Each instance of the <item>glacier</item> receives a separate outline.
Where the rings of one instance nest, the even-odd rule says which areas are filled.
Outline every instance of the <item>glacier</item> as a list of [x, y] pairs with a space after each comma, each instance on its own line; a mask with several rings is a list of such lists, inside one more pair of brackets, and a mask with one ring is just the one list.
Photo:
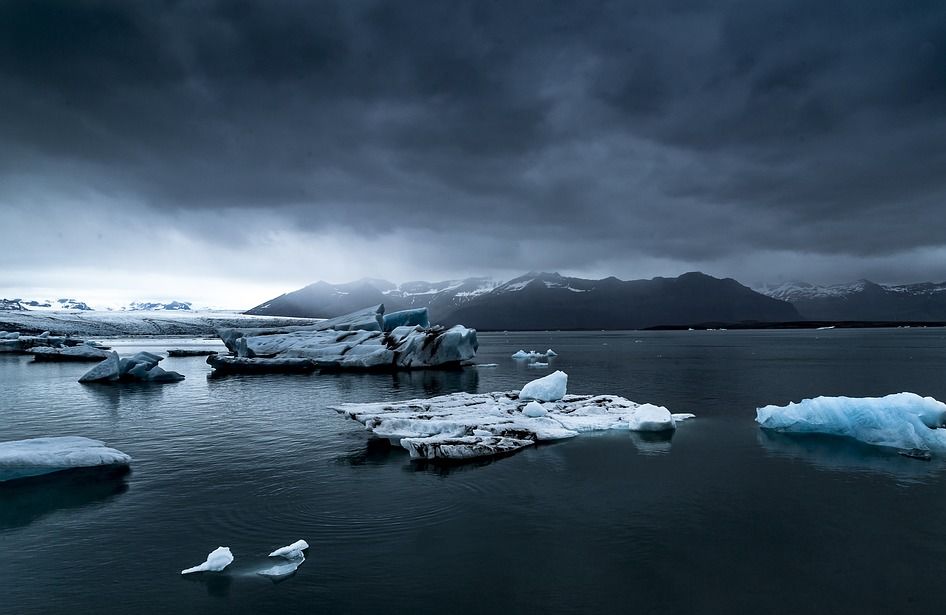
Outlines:
[[[406, 449], [414, 459], [460, 460], [509, 454], [540, 441], [549, 441], [570, 438], [584, 432], [607, 430], [654, 431], [672, 432], [680, 421], [692, 418], [693, 414], [673, 414], [665, 408], [648, 404], [640, 404], [614, 395], [568, 395], [562, 389], [556, 400], [543, 403], [522, 397], [521, 391], [483, 393], [479, 394], [458, 393], [431, 398], [387, 403], [347, 403], [334, 407], [337, 411], [362, 424], [376, 436], [388, 439]], [[554, 387], [563, 386], [568, 376], [559, 372], [538, 380], [545, 380], [554, 375]], [[532, 388], [546, 389], [545, 383]]]
[[475, 356], [478, 346], [475, 330], [458, 325], [449, 328], [398, 323], [427, 322], [426, 308], [393, 313], [385, 316], [383, 304], [334, 319], [320, 322], [313, 325], [256, 329], [248, 328], [226, 328], [218, 331], [219, 336], [234, 355], [229, 357], [220, 355], [209, 357], [207, 362], [221, 372], [309, 371], [316, 370], [394, 370], [459, 366], [470, 362]]
[[0, 482], [10, 480], [35, 476], [72, 469], [102, 466], [127, 466], [131, 460], [130, 456], [120, 451], [106, 446], [104, 442], [83, 437], [73, 436], [44, 437], [4, 442], [0, 442]]
[[117, 352], [112, 351], [107, 353], [105, 360], [93, 367], [79, 379], [79, 383], [126, 382], [141, 382], [164, 383], [183, 381], [185, 377], [177, 372], [164, 370], [158, 364], [165, 357], [146, 352], [140, 352], [130, 357], [120, 358]]
[[931, 397], [922, 397], [913, 393], [906, 392], [880, 397], [851, 398], [847, 397], [820, 397], [782, 406], [770, 405], [758, 408], [756, 420], [763, 429], [795, 434], [824, 434], [851, 438], [870, 445], [895, 449], [914, 456], [925, 457], [933, 453], [946, 453], [946, 404]]
[[181, 571], [182, 575], [190, 574], [198, 572], [218, 572], [223, 570], [233, 562], [234, 558], [229, 547], [222, 546], [209, 553], [206, 559], [203, 563]]

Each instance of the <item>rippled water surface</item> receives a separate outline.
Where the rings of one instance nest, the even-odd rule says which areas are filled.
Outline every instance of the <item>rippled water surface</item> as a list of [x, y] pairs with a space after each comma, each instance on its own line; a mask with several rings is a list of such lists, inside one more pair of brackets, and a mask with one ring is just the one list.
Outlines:
[[[82, 435], [99, 439], [134, 456], [132, 471], [123, 476], [78, 475], [0, 489], [0, 613], [255, 613], [409, 613], [582, 612], [932, 613], [942, 610], [941, 578], [946, 560], [946, 478], [942, 461], [925, 462], [879, 453], [832, 438], [776, 438], [760, 433], [753, 421], [756, 406], [820, 395], [879, 395], [906, 390], [946, 400], [946, 331], [913, 329], [872, 331], [539, 333], [481, 334], [480, 362], [500, 365], [452, 372], [209, 378], [203, 358], [169, 358], [161, 364], [188, 376], [182, 383], [159, 386], [80, 385], [76, 381], [88, 364], [31, 364], [26, 357], [0, 355], [0, 441], [46, 435]], [[444, 467], [411, 463], [405, 452], [372, 443], [363, 428], [329, 408], [337, 402], [395, 400], [449, 393], [515, 389], [546, 372], [509, 359], [516, 349], [559, 351], [551, 367], [567, 371], [571, 393], [612, 393], [698, 415], [666, 442], [644, 440], [626, 432], [584, 435], [565, 442], [543, 445], [491, 463]], [[271, 550], [302, 537], [312, 546], [296, 575], [276, 584], [255, 574]], [[199, 563], [217, 545], [229, 545], [237, 559], [223, 574], [181, 578], [180, 569]], [[149, 339], [111, 341], [121, 353], [211, 342]]]

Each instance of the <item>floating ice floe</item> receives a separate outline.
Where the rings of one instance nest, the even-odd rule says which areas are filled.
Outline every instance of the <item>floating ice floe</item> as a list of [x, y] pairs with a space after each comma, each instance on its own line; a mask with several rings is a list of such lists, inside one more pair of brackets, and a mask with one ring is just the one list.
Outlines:
[[181, 571], [182, 575], [200, 572], [218, 572], [223, 570], [235, 560], [229, 548], [220, 546], [208, 555], [206, 561], [198, 565]]
[[103, 442], [83, 437], [67, 436], [63, 437], [44, 437], [4, 442], [0, 442], [0, 482], [10, 480], [35, 476], [72, 469], [105, 466], [127, 466], [131, 460], [130, 456], [120, 451], [106, 446]]
[[269, 554], [269, 557], [283, 557], [287, 559], [296, 559], [303, 556], [303, 552], [309, 548], [308, 543], [304, 540], [301, 539], [293, 543], [275, 550]]
[[[693, 414], [673, 414], [664, 407], [636, 403], [622, 397], [607, 395], [567, 395], [565, 391], [566, 374], [557, 372], [526, 385], [521, 392], [498, 392], [479, 394], [459, 393], [432, 398], [390, 403], [353, 403], [337, 406], [336, 410], [361, 423], [377, 436], [387, 438], [408, 450], [412, 458], [431, 459], [466, 459], [512, 453], [540, 441], [564, 439], [589, 431], [616, 429], [639, 431], [673, 431], [678, 421], [693, 417]], [[521, 393], [532, 389], [534, 396], [524, 397]]]
[[545, 352], [531, 351], [525, 351], [521, 349], [512, 355], [512, 359], [523, 360], [527, 360], [536, 361], [540, 359], [545, 359], [558, 356], [558, 354], [551, 349], [549, 349]]
[[294, 573], [305, 560], [304, 551], [310, 547], [305, 540], [298, 540], [290, 545], [283, 547], [272, 552], [268, 557], [281, 557], [286, 561], [258, 571], [257, 574], [271, 578], [276, 579], [284, 577]]
[[308, 326], [259, 329], [221, 329], [218, 334], [235, 356], [230, 357], [219, 355], [207, 359], [216, 370], [236, 372], [291, 371], [310, 371], [317, 369], [393, 370], [458, 366], [473, 360], [478, 346], [476, 331], [459, 325], [450, 328], [407, 324], [393, 327], [397, 323], [426, 322], [426, 308], [384, 315], [383, 304], [348, 315]]
[[49, 346], [32, 348], [27, 352], [33, 356], [33, 360], [37, 362], [83, 362], [102, 361], [108, 357], [107, 351], [92, 344], [87, 342], [76, 346], [58, 348]]
[[168, 357], [195, 357], [215, 355], [220, 351], [205, 349], [169, 349], [167, 351]]
[[39, 348], [61, 348], [65, 346], [74, 346], [83, 344], [83, 340], [66, 336], [52, 335], [48, 330], [38, 335], [25, 335], [15, 331], [9, 332], [0, 330], [0, 353], [24, 354]]
[[176, 372], [163, 370], [158, 364], [164, 357], [146, 352], [140, 352], [130, 357], [120, 358], [117, 352], [112, 351], [107, 353], [106, 359], [91, 369], [79, 379], [79, 383], [108, 382], [143, 382], [164, 383], [183, 381], [185, 376]]
[[893, 448], [912, 456], [928, 457], [931, 452], [946, 453], [946, 404], [931, 398], [905, 392], [878, 398], [820, 397], [782, 406], [770, 405], [757, 409], [757, 421], [762, 428], [786, 433], [803, 434], [826, 434], [852, 438], [870, 445]]

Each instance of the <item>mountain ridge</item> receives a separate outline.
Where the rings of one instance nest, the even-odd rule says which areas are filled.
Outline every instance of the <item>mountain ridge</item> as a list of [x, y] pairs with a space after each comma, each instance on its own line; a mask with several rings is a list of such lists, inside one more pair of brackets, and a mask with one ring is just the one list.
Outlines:
[[384, 290], [364, 280], [335, 286], [321, 281], [282, 295], [249, 310], [246, 314], [306, 317], [332, 317], [377, 303], [384, 303], [388, 311], [426, 306], [430, 311], [431, 321], [449, 325], [461, 324], [485, 330], [604, 329], [633, 329], [664, 325], [683, 325], [704, 322], [792, 321], [801, 319], [795, 308], [786, 302], [763, 295], [730, 278], [717, 278], [698, 272], [690, 272], [674, 278], [659, 277], [647, 280], [621, 280], [613, 276], [595, 280], [564, 276], [556, 272], [531, 272], [503, 283], [480, 277], [432, 283], [414, 282], [397, 285], [385, 281]]

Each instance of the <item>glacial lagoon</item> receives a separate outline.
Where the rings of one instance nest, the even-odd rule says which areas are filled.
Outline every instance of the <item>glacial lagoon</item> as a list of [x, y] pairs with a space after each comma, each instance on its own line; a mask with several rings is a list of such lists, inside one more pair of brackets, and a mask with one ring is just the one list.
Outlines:
[[[0, 613], [48, 613], [85, 611], [251, 613], [276, 605], [285, 613], [637, 612], [641, 613], [746, 612], [789, 613], [937, 612], [942, 606], [935, 580], [946, 555], [946, 461], [910, 459], [837, 438], [764, 433], [754, 421], [756, 408], [822, 395], [879, 396], [907, 390], [946, 401], [946, 329], [823, 330], [819, 331], [740, 331], [481, 333], [477, 362], [496, 367], [378, 374], [247, 375], [212, 378], [204, 357], [170, 357], [161, 366], [186, 375], [186, 381], [162, 385], [79, 385], [88, 364], [31, 363], [28, 356], [0, 355], [0, 440], [82, 434], [132, 455], [131, 471], [48, 476], [25, 485], [0, 485]], [[412, 462], [405, 451], [369, 436], [362, 425], [331, 409], [334, 405], [519, 389], [524, 383], [557, 369], [567, 372], [569, 393], [612, 394], [697, 415], [668, 436], [605, 431], [525, 449], [510, 457], [455, 465]], [[277, 582], [256, 574], [272, 551], [301, 537], [311, 546], [296, 573]], [[108, 341], [121, 354], [182, 348], [223, 349], [219, 341], [149, 338]], [[221, 573], [181, 576], [179, 570], [201, 561], [217, 546], [229, 546], [236, 560]], [[546, 370], [510, 358], [515, 350], [556, 350]]]

